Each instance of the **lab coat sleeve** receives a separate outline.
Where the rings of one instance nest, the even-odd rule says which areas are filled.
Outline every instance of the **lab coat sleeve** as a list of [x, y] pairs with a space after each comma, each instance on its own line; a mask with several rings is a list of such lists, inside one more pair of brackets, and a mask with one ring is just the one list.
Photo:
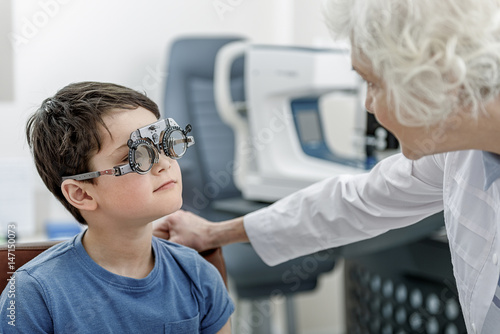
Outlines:
[[409, 160], [401, 154], [397, 154], [380, 162], [368, 173], [357, 175], [342, 175], [327, 179], [288, 196], [268, 207], [244, 216], [244, 227], [253, 247], [266, 264], [275, 265], [300, 256], [362, 240], [373, 237], [393, 229], [410, 225], [443, 209], [443, 169], [444, 159], [442, 155], [424, 157], [416, 161]]

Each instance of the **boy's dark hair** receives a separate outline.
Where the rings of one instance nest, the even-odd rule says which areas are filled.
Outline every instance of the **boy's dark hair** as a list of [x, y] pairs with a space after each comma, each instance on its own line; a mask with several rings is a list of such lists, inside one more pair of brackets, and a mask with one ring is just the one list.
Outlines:
[[[61, 190], [62, 176], [69, 176], [87, 172], [91, 172], [89, 163], [91, 158], [101, 149], [101, 136], [99, 130], [99, 124], [108, 130], [103, 120], [104, 116], [114, 109], [134, 109], [142, 107], [152, 112], [158, 120], [160, 114], [157, 104], [143, 94], [128, 88], [116, 84], [93, 82], [72, 83], [58, 91], [54, 96], [43, 101], [41, 106], [28, 120], [26, 127], [27, 140], [33, 155], [36, 167], [44, 183], [55, 196], [81, 224], [86, 224], [85, 220], [77, 209], [66, 200]], [[96, 178], [79, 182], [95, 183]]]

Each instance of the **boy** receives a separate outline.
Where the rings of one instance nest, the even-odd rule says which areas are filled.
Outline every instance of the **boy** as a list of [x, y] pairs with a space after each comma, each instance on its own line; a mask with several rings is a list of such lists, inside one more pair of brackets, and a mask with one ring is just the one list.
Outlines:
[[45, 184], [81, 224], [89, 225], [86, 230], [69, 241], [56, 245], [17, 271], [15, 275], [16, 289], [15, 301], [16, 311], [15, 327], [7, 323], [7, 309], [11, 300], [4, 291], [0, 299], [1, 333], [230, 333], [229, 318], [234, 309], [218, 271], [194, 251], [152, 236], [152, 221], [180, 209], [182, 185], [180, 169], [176, 161], [194, 141], [192, 137], [186, 135], [190, 128], [182, 129], [171, 119], [158, 121], [160, 115], [157, 105], [144, 95], [119, 85], [91, 82], [69, 84], [52, 98], [47, 99], [27, 123], [27, 139], [34, 156], [37, 169]]

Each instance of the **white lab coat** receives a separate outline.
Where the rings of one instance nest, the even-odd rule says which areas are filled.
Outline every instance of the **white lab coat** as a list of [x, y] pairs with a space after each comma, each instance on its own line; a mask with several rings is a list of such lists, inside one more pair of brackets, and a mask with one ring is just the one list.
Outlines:
[[255, 250], [267, 264], [274, 265], [299, 256], [369, 238], [395, 228], [407, 226], [444, 209], [445, 222], [460, 301], [468, 332], [473, 333], [480, 332], [499, 279], [500, 269], [498, 264], [499, 246], [497, 238], [500, 221], [500, 179], [496, 179], [489, 187], [485, 188], [486, 175], [481, 151], [461, 151], [429, 156], [412, 162], [400, 154], [389, 157], [375, 166], [370, 173], [359, 175], [347, 175], [330, 178], [289, 196], [266, 208], [244, 216], [245, 229]]

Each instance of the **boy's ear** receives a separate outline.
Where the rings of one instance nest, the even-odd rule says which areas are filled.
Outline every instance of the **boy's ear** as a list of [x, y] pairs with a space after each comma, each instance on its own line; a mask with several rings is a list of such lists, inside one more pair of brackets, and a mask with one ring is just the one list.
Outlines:
[[93, 197], [88, 193], [87, 187], [88, 183], [85, 183], [71, 179], [68, 179], [63, 182], [61, 186], [61, 190], [66, 199], [69, 203], [75, 207], [80, 210], [92, 211], [97, 208], [97, 203]]

